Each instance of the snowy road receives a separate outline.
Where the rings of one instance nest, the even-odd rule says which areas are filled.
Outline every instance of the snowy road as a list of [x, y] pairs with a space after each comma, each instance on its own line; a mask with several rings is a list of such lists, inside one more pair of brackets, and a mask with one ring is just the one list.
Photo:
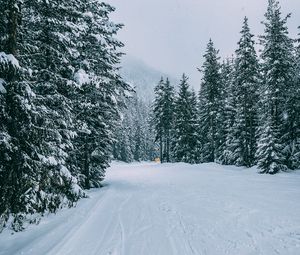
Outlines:
[[220, 255], [224, 254], [235, 255], [270, 255], [274, 254], [291, 255], [300, 254], [300, 171], [293, 173], [284, 173], [273, 176], [257, 174], [254, 169], [249, 170], [233, 167], [226, 167], [213, 164], [196, 165], [176, 164], [161, 165], [148, 163], [128, 165], [116, 163], [108, 171], [105, 188], [90, 192], [90, 198], [81, 200], [76, 208], [63, 211], [45, 218], [39, 226], [31, 226], [24, 232], [12, 235], [7, 231], [0, 235], [0, 255], [69, 255], [194, 255]]

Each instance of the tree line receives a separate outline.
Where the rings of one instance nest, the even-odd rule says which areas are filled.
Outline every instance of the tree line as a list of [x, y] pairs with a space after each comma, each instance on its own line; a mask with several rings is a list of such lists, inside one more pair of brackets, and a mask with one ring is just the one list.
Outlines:
[[43, 213], [54, 212], [64, 206], [73, 206], [79, 198], [86, 196], [83, 189], [101, 186], [112, 152], [112, 147], [115, 127], [119, 124], [120, 109], [123, 103], [124, 92], [129, 89], [118, 73], [120, 58], [122, 54], [119, 49], [124, 45], [114, 37], [122, 25], [113, 23], [108, 16], [115, 9], [108, 4], [97, 1], [87, 0], [79, 1], [75, 0], [63, 1], [54, 0], [40, 1], [18, 0], [0, 0], [1, 11], [0, 22], [0, 223], [0, 232], [5, 226], [10, 226], [17, 231], [22, 230], [27, 223], [37, 222]]
[[149, 161], [154, 159], [157, 155], [157, 145], [154, 138], [154, 132], [153, 128], [151, 124], [151, 109], [150, 105], [139, 98], [137, 94], [134, 94], [129, 97], [125, 99], [125, 103], [126, 107], [122, 110], [121, 114], [122, 116], [120, 125], [117, 127], [115, 135], [115, 140], [113, 144], [113, 159], [129, 163], [135, 161]]
[[289, 37], [287, 25], [287, 21], [290, 16], [282, 17], [278, 0], [270, 0], [263, 24], [265, 27], [264, 34], [259, 37], [262, 49], [258, 57], [255, 47], [255, 43], [248, 24], [248, 20], [245, 16], [241, 32], [241, 36], [234, 56], [221, 63], [218, 52], [211, 39], [208, 44], [204, 56], [204, 64], [200, 70], [203, 75], [198, 96], [189, 86], [187, 77], [183, 74], [177, 94], [168, 80], [161, 79], [155, 90], [155, 100], [153, 104], [153, 120], [157, 142], [160, 149], [160, 157], [162, 162], [182, 162], [193, 163], [214, 162], [249, 167], [257, 165], [262, 173], [272, 174], [290, 169], [296, 169], [300, 167], [300, 40], [294, 40]]

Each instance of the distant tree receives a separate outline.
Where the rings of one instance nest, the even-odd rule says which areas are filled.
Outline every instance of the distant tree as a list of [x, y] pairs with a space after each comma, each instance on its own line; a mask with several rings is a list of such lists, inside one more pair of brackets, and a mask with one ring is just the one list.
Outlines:
[[150, 106], [138, 98], [137, 94], [134, 94], [131, 98], [126, 99], [126, 108], [122, 110], [122, 114], [123, 118], [117, 130], [116, 140], [113, 147], [113, 155], [115, 159], [127, 162], [138, 161], [146, 161], [153, 160], [156, 155], [156, 146], [154, 140], [154, 132], [151, 127], [150, 118]]
[[152, 124], [155, 130], [156, 135], [155, 137], [155, 141], [159, 143], [160, 159], [162, 163], [163, 161], [163, 149], [164, 151], [163, 144], [163, 132], [164, 128], [163, 113], [163, 89], [164, 81], [162, 77], [161, 79], [157, 85], [154, 90], [155, 94], [155, 99], [152, 107], [153, 109]]
[[155, 98], [153, 106], [153, 124], [155, 128], [156, 136], [156, 141], [159, 141], [160, 147], [160, 152], [161, 162], [171, 162], [171, 146], [172, 132], [174, 116], [174, 87], [170, 83], [168, 78], [165, 82], [161, 79], [159, 83], [155, 89]]
[[118, 160], [129, 163], [133, 161], [134, 159], [131, 143], [132, 143], [132, 129], [131, 131], [132, 125], [131, 120], [125, 115], [122, 120], [121, 123], [120, 127], [116, 132], [116, 141], [114, 142], [113, 149], [113, 155], [115, 160]]
[[214, 47], [212, 40], [210, 40], [207, 46], [206, 52], [204, 56], [205, 60], [202, 69], [203, 75], [200, 92], [199, 93], [199, 125], [201, 136], [201, 149], [200, 156], [203, 162], [213, 162], [217, 161], [220, 153], [221, 143], [221, 136], [220, 132], [222, 124], [220, 118], [221, 106], [221, 102], [223, 91], [221, 80], [219, 59], [218, 52]]
[[163, 88], [164, 92], [163, 107], [163, 114], [164, 130], [163, 135], [164, 133], [164, 158], [166, 162], [170, 162], [171, 160], [171, 146], [172, 134], [174, 119], [174, 111], [175, 93], [174, 88], [170, 83], [169, 79], [167, 78]]
[[179, 162], [196, 163], [198, 158], [197, 151], [197, 144], [199, 139], [198, 135], [197, 110], [197, 98], [194, 91], [190, 90], [188, 82], [188, 78], [184, 73], [179, 86], [179, 91], [178, 95], [175, 100], [175, 110], [174, 133], [174, 141], [173, 152], [175, 161]]
[[223, 94], [222, 98], [223, 104], [223, 109], [221, 110], [222, 114], [223, 128], [223, 133], [221, 139], [222, 143], [220, 149], [221, 153], [219, 157], [219, 162], [223, 164], [234, 164], [234, 159], [233, 154], [231, 149], [231, 145], [235, 138], [233, 130], [233, 125], [237, 109], [236, 105], [237, 103], [236, 96], [236, 92], [234, 80], [234, 70], [235, 72], [234, 63], [234, 59], [227, 59], [222, 63], [221, 70], [221, 81], [223, 85]]

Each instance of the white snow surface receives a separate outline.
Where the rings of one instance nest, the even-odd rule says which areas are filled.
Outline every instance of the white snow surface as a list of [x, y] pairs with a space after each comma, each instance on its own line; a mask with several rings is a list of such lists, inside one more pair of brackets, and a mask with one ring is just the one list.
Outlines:
[[80, 85], [86, 84], [90, 82], [90, 80], [89, 75], [84, 71], [86, 70], [80, 69], [74, 74], [74, 78], [76, 82]]
[[0, 78], [0, 93], [4, 94], [7, 93], [7, 92], [4, 86], [5, 85], [5, 81], [4, 80]]
[[14, 66], [16, 68], [20, 68], [20, 67], [18, 60], [13, 56], [15, 55], [9, 54], [4, 53], [6, 52], [0, 52], [0, 63], [5, 64], [10, 64]]
[[269, 255], [273, 254], [294, 255], [300, 254], [300, 171], [270, 175], [260, 175], [255, 168], [249, 169], [213, 164], [192, 165], [184, 164], [170, 164], [140, 163], [128, 164], [114, 162], [108, 172], [104, 188], [89, 191], [89, 198], [80, 200], [76, 208], [62, 210], [57, 214], [44, 217], [38, 226], [32, 225], [23, 232], [13, 234], [7, 229], [0, 236], [0, 254], [47, 255], [163, 255], [220, 255], [224, 254], [237, 255]]

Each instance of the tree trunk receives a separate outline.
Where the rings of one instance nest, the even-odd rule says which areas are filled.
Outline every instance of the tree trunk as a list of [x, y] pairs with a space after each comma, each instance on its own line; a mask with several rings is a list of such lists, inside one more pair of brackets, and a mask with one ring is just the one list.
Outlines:
[[13, 54], [15, 57], [17, 54], [17, 40], [18, 22], [19, 18], [18, 17], [20, 10], [19, 11], [20, 6], [17, 5], [16, 1], [11, 0], [10, 2], [9, 9], [9, 25], [8, 32], [9, 30], [7, 45], [7, 54]]
[[166, 144], [166, 161], [169, 162], [170, 162], [170, 132], [168, 129], [168, 132]]
[[163, 143], [161, 135], [160, 137], [160, 160], [162, 164], [163, 162]]
[[86, 140], [85, 142], [84, 151], [85, 149], [84, 158], [84, 170], [85, 180], [85, 184], [84, 184], [86, 189], [90, 189], [90, 178], [89, 174], [90, 176], [89, 169], [89, 155], [88, 144]]

